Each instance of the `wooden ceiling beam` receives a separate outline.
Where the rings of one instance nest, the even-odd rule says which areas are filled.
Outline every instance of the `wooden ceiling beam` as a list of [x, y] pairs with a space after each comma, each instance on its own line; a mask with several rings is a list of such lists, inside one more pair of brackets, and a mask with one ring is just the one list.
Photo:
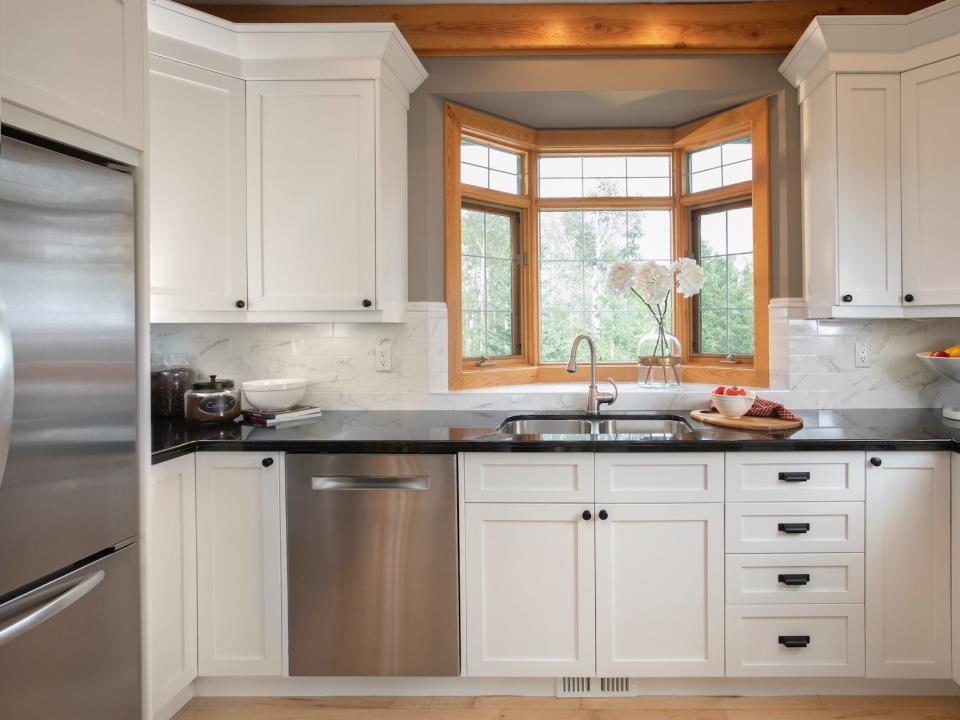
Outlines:
[[907, 14], [932, 4], [931, 0], [769, 0], [757, 2], [604, 4], [452, 4], [353, 6], [221, 5], [190, 3], [193, 7], [234, 22], [395, 22], [418, 55], [427, 56], [546, 54], [677, 54], [756, 53], [781, 54], [789, 51], [815, 15]]

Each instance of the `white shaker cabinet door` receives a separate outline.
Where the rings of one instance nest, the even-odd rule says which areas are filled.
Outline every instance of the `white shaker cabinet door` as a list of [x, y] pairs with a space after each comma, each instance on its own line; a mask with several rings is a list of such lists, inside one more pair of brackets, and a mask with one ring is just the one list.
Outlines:
[[837, 78], [837, 297], [835, 302], [859, 306], [901, 306], [900, 74], [839, 74]]
[[634, 677], [722, 676], [724, 672], [724, 602], [723, 583], [724, 569], [723, 504], [651, 504], [597, 505], [596, 533], [597, 611], [597, 671], [599, 676]]
[[242, 80], [164, 58], [151, 56], [149, 73], [150, 103], [149, 151], [151, 312], [153, 321], [168, 320], [166, 314], [189, 311], [241, 313], [246, 302], [245, 197], [244, 84]]
[[282, 674], [282, 578], [281, 487], [277, 453], [237, 452], [202, 452], [197, 454], [197, 546], [199, 650], [199, 676], [278, 676]]
[[467, 676], [525, 677], [593, 676], [595, 672], [594, 609], [594, 527], [592, 504], [530, 504], [478, 503], [466, 505], [465, 542], [466, 626]]
[[144, 558], [146, 661], [145, 697], [148, 717], [153, 718], [197, 677], [197, 607], [195, 477], [194, 457], [193, 453], [152, 466], [145, 493]]
[[0, 83], [4, 100], [135, 149], [143, 149], [144, 127], [145, 1], [138, 0], [3, 0], [0, 41], [2, 75]]
[[960, 185], [960, 145], [957, 141], [957, 131], [960, 125], [960, 55], [910, 71], [902, 74], [903, 259], [903, 293], [914, 296], [911, 305], [960, 305], [960, 239], [957, 223], [957, 189]]
[[247, 82], [249, 310], [254, 311], [359, 311], [376, 309], [376, 199], [375, 166], [376, 156], [374, 80], [355, 81], [277, 81]]
[[870, 454], [880, 465], [869, 465], [867, 471], [866, 522], [866, 599], [867, 676], [893, 678], [951, 678], [950, 536], [950, 455], [945, 452], [891, 452]]

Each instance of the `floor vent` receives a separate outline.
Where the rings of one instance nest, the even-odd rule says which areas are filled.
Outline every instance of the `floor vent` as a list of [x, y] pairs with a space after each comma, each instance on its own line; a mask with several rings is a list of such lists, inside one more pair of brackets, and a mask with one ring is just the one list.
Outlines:
[[630, 694], [629, 678], [597, 678], [575, 677], [563, 677], [558, 680], [556, 693], [557, 697], [589, 697], [626, 696]]

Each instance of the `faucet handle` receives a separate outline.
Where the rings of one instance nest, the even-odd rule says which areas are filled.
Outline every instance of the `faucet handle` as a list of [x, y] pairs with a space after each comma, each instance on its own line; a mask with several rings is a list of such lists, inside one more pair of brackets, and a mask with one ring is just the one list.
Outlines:
[[598, 393], [597, 400], [598, 404], [611, 404], [615, 403], [619, 395], [619, 390], [617, 384], [612, 377], [608, 377], [608, 380], [613, 387], [614, 392], [612, 393], [604, 392]]

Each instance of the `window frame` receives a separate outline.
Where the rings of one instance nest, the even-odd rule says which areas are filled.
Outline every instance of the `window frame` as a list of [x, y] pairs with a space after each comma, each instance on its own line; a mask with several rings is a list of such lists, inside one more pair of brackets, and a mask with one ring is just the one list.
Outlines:
[[[731, 364], [716, 356], [691, 354], [692, 302], [673, 293], [673, 330], [683, 345], [683, 380], [695, 383], [722, 383], [766, 387], [769, 381], [768, 359], [769, 249], [769, 99], [764, 97], [724, 112], [674, 128], [591, 130], [536, 130], [447, 101], [444, 106], [445, 198], [445, 281], [448, 316], [448, 383], [451, 390], [550, 382], [587, 381], [589, 370], [582, 363], [576, 374], [568, 374], [564, 363], [540, 363], [539, 251], [539, 210], [670, 209], [672, 213], [672, 257], [691, 256], [691, 212], [739, 199], [752, 199], [754, 220], [754, 355]], [[521, 260], [518, 267], [521, 302], [519, 312], [522, 355], [497, 359], [492, 365], [481, 367], [462, 355], [460, 210], [464, 202], [519, 211]], [[669, 154], [671, 158], [671, 195], [658, 197], [608, 197], [538, 198], [537, 168], [539, 156], [569, 154], [614, 155], [626, 154]], [[687, 193], [688, 153], [749, 134], [753, 147], [752, 181], [694, 193]], [[521, 193], [517, 195], [460, 184], [460, 139], [464, 136], [522, 154]], [[602, 363], [603, 375], [626, 383], [637, 379], [637, 363]]]

